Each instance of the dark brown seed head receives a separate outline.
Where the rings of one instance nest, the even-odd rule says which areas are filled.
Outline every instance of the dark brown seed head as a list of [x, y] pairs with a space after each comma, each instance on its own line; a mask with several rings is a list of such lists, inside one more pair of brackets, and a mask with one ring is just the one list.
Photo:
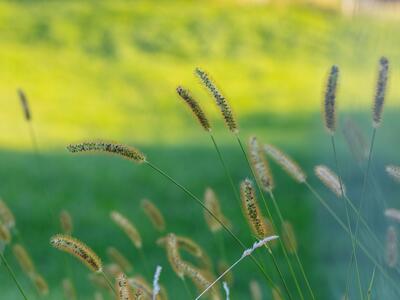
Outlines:
[[332, 66], [329, 74], [325, 92], [324, 103], [324, 117], [325, 125], [329, 133], [332, 134], [335, 132], [336, 122], [336, 114], [335, 116], [336, 107], [335, 107], [337, 87], [339, 74], [339, 69], [337, 65]]
[[389, 68], [389, 62], [386, 57], [382, 57], [379, 62], [379, 67], [378, 76], [373, 108], [373, 125], [375, 128], [378, 127], [381, 122], [382, 115], [384, 103], [386, 92], [388, 78]]

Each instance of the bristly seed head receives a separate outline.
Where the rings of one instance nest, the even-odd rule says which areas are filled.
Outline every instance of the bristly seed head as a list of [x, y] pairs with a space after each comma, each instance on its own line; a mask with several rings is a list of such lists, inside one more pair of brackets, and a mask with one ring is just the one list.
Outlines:
[[37, 290], [40, 295], [44, 296], [49, 294], [49, 289], [47, 281], [39, 274], [38, 275], [37, 273], [32, 276], [32, 280]]
[[35, 266], [31, 258], [26, 250], [23, 246], [19, 244], [15, 244], [12, 249], [13, 251], [14, 256], [18, 262], [23, 271], [29, 276], [33, 276], [36, 272]]
[[11, 234], [8, 228], [4, 224], [0, 223], [0, 252], [1, 250], [1, 245], [4, 244], [9, 244], [11, 241]]
[[392, 268], [396, 267], [398, 260], [398, 248], [397, 243], [398, 239], [397, 236], [397, 232], [394, 226], [389, 226], [387, 230], [386, 239], [386, 261], [389, 267]]
[[154, 203], [147, 199], [142, 199], [141, 204], [142, 208], [154, 227], [160, 232], [164, 231], [166, 226], [164, 218], [161, 212], [158, 208]]
[[50, 239], [50, 244], [55, 248], [60, 250], [71, 254], [77, 258], [82, 262], [90, 269], [95, 272], [101, 273], [103, 268], [100, 258], [96, 255], [94, 251], [82, 242], [70, 236], [62, 234], [57, 234]]
[[119, 300], [132, 300], [134, 299], [130, 285], [128, 284], [128, 280], [125, 274], [124, 273], [120, 273], [116, 278], [116, 288]]
[[335, 112], [336, 108], [335, 106], [337, 89], [339, 73], [339, 69], [337, 65], [333, 65], [330, 70], [326, 87], [324, 101], [324, 117], [325, 125], [327, 129], [330, 134], [334, 134], [336, 125], [336, 116]]
[[64, 234], [71, 235], [73, 230], [73, 225], [72, 218], [68, 211], [66, 210], [62, 210], [60, 214], [60, 222], [61, 228]]
[[132, 242], [135, 246], [135, 247], [139, 249], [142, 248], [142, 239], [137, 229], [131, 221], [130, 221], [124, 216], [120, 213], [116, 211], [112, 211], [110, 215], [111, 218], [114, 222], [117, 225], [122, 229]]
[[128, 273], [132, 271], [133, 268], [131, 263], [129, 261], [119, 250], [114, 247], [108, 247], [107, 250], [107, 254], [110, 260], [113, 262], [126, 272]]
[[5, 202], [0, 198], [0, 222], [6, 226], [9, 229], [13, 228], [15, 225], [15, 218], [13, 214]]
[[138, 150], [136, 148], [130, 147], [126, 145], [108, 142], [102, 141], [89, 141], [85, 142], [76, 144], [71, 144], [67, 146], [67, 150], [72, 153], [87, 152], [104, 152], [120, 156], [136, 162], [141, 163], [145, 162], [145, 156]]
[[381, 57], [379, 61], [379, 67], [378, 76], [374, 101], [373, 108], [373, 127], [376, 128], [380, 125], [382, 117], [383, 108], [385, 99], [388, 78], [389, 68], [389, 60], [385, 57]]
[[232, 133], [237, 134], [239, 130], [235, 119], [233, 115], [232, 111], [228, 102], [211, 79], [209, 75], [204, 71], [199, 68], [195, 68], [195, 73], [198, 77], [207, 90], [211, 93], [215, 100], [217, 105], [219, 108], [222, 114], [226, 124]]
[[[227, 226], [230, 227], [231, 225], [230, 221], [225, 217], [221, 210], [220, 203], [218, 198], [214, 191], [210, 188], [208, 187], [205, 192], [204, 199], [204, 205], [223, 223]], [[205, 210], [204, 209], [204, 214], [205, 220], [211, 232], [215, 233], [221, 230], [222, 230], [222, 225]]]
[[400, 168], [399, 166], [391, 165], [387, 165], [385, 169], [389, 176], [393, 178], [395, 181], [400, 182]]
[[23, 90], [21, 89], [19, 89], [17, 90], [21, 104], [23, 111], [25, 119], [25, 120], [29, 122], [32, 119], [30, 110], [28, 101], [26, 96]]
[[342, 190], [343, 188], [343, 193], [345, 196], [346, 192], [346, 191], [345, 187], [342, 182], [342, 189], [341, 188], [340, 182], [338, 176], [332, 171], [327, 167], [323, 165], [320, 165], [316, 166], [314, 171], [315, 171], [316, 176], [321, 180], [323, 184], [329, 188], [332, 192], [336, 194], [339, 198], [342, 197]]
[[201, 108], [197, 101], [192, 97], [188, 90], [180, 86], [178, 86], [177, 91], [178, 95], [186, 102], [204, 130], [209, 131], [211, 131], [211, 127], [207, 118], [204, 112]]
[[254, 136], [249, 138], [249, 142], [248, 144], [251, 164], [254, 171], [256, 175], [258, 181], [264, 190], [268, 192], [272, 190], [274, 186], [273, 180], [268, 163], [256, 137]]

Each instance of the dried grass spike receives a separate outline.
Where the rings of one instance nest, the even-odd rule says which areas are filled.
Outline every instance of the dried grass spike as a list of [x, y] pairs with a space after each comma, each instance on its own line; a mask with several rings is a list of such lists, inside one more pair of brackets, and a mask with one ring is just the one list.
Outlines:
[[251, 164], [254, 171], [259, 182], [264, 190], [268, 192], [272, 190], [274, 186], [272, 176], [269, 167], [268, 163], [256, 137], [254, 136], [249, 138], [249, 145], [248, 143]]
[[118, 299], [123, 300], [134, 300], [131, 288], [129, 284], [126, 276], [124, 273], [120, 273], [116, 278], [116, 288], [118, 295]]
[[179, 278], [183, 279], [184, 275], [183, 264], [181, 257], [179, 253], [178, 248], [177, 238], [175, 234], [171, 233], [167, 235], [166, 243], [167, 257], [170, 264], [172, 268]]
[[[230, 227], [231, 225], [230, 221], [224, 216], [221, 210], [220, 203], [218, 198], [214, 191], [210, 188], [207, 188], [204, 195], [204, 203], [207, 208], [220, 220], [227, 226]], [[215, 233], [216, 232], [220, 232], [218, 231], [222, 230], [222, 225], [218, 222], [205, 210], [204, 211], [204, 217], [207, 224], [211, 232]]]
[[141, 247], [142, 249], [142, 240], [140, 235], [138, 231], [131, 221], [130, 221], [124, 216], [118, 212], [116, 211], [112, 211], [110, 215], [112, 220], [122, 229], [132, 242], [136, 248], [140, 249]]
[[390, 175], [395, 181], [400, 182], [400, 168], [399, 166], [391, 165], [387, 165], [385, 169], [389, 176]]
[[278, 164], [291, 176], [298, 182], [303, 184], [306, 180], [306, 175], [299, 165], [288, 156], [279, 149], [274, 146], [270, 144], [265, 144], [264, 149], [269, 156]]
[[141, 163], [145, 162], [145, 157], [140, 151], [135, 148], [126, 145], [109, 142], [103, 141], [87, 141], [89, 142], [84, 142], [76, 144], [71, 144], [67, 146], [67, 150], [72, 153], [89, 152], [104, 152], [120, 156], [136, 162]]
[[244, 213], [251, 228], [253, 232], [258, 238], [262, 238], [266, 236], [267, 229], [264, 221], [264, 217], [261, 214], [257, 201], [252, 182], [248, 179], [245, 179], [241, 184], [241, 193], [242, 205]]
[[283, 225], [282, 223], [282, 228], [283, 240], [285, 247], [289, 253], [293, 254], [297, 252], [298, 245], [297, 242], [296, 236], [294, 232], [292, 224], [288, 221], [284, 221]]
[[114, 247], [108, 247], [107, 249], [107, 253], [111, 261], [112, 261], [118, 265], [120, 267], [126, 272], [128, 273], [132, 271], [133, 268], [132, 265], [126, 257], [118, 250]]
[[239, 130], [231, 109], [229, 104], [225, 97], [222, 94], [206, 72], [196, 67], [195, 73], [199, 78], [202, 83], [206, 88], [210, 92], [214, 98], [217, 104], [230, 131], [236, 134]]
[[95, 253], [92, 249], [82, 242], [70, 236], [61, 234], [57, 234], [50, 239], [50, 244], [55, 248], [65, 252], [69, 253], [77, 258], [87, 266], [91, 270], [98, 273], [102, 272], [103, 267], [100, 259]]
[[0, 200], [0, 222], [10, 229], [14, 227], [15, 225], [15, 218], [13, 214], [5, 202], [1, 199]]
[[75, 288], [71, 280], [72, 279], [66, 278], [64, 280], [63, 278], [62, 284], [63, 288], [64, 296], [67, 300], [75, 300], [77, 299], [76, 292]]
[[23, 246], [19, 244], [15, 244], [13, 247], [13, 252], [14, 256], [18, 262], [23, 271], [28, 275], [31, 276], [36, 273], [35, 267], [33, 262], [31, 258], [26, 250]]
[[159, 232], [163, 232], [164, 231], [166, 226], [164, 218], [161, 212], [158, 208], [154, 203], [147, 199], [143, 199], [141, 203], [142, 208], [149, 219], [153, 225]]
[[325, 125], [327, 129], [330, 134], [334, 134], [336, 125], [336, 112], [335, 114], [336, 107], [335, 107], [337, 87], [339, 74], [339, 69], [337, 65], [333, 65], [330, 70], [326, 87], [324, 101], [324, 117]]
[[385, 57], [381, 57], [379, 61], [379, 67], [378, 76], [374, 101], [373, 110], [373, 127], [376, 128], [380, 125], [381, 122], [384, 103], [387, 86], [388, 77], [389, 69], [389, 60]]
[[9, 244], [11, 241], [11, 234], [9, 230], [5, 225], [0, 223], [0, 245], [3, 244]]
[[72, 218], [68, 211], [66, 210], [62, 210], [60, 214], [60, 223], [62, 231], [64, 234], [71, 235], [73, 231], [73, 223]]
[[48, 284], [44, 278], [40, 275], [38, 274], [34, 274], [32, 278], [32, 280], [37, 290], [40, 295], [44, 296], [49, 294], [49, 289]]
[[[339, 179], [337, 175], [327, 167], [323, 165], [317, 165], [314, 170], [316, 175], [321, 181], [327, 187], [340, 198], [342, 197], [342, 192]], [[346, 189], [342, 182], [342, 185], [343, 193], [346, 194]]]
[[389, 226], [387, 230], [386, 239], [386, 260], [387, 264], [390, 268], [394, 268], [397, 264], [398, 260], [398, 247], [397, 245], [398, 241], [397, 234], [396, 230], [394, 226]]
[[212, 131], [208, 120], [200, 106], [196, 100], [191, 96], [189, 91], [180, 86], [176, 89], [178, 94], [185, 102], [186, 102], [204, 130], [208, 131]]
[[30, 110], [28, 101], [26, 96], [23, 90], [22, 89], [18, 89], [17, 91], [19, 96], [20, 102], [23, 110], [24, 116], [26, 121], [30, 121], [32, 119]]

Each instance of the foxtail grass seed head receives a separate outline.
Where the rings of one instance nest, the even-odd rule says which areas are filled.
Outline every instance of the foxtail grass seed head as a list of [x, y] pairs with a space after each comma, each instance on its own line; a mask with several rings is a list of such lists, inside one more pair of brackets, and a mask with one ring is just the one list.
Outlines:
[[[223, 223], [227, 226], [230, 227], [231, 225], [230, 221], [224, 216], [221, 210], [220, 203], [218, 198], [213, 189], [209, 188], [207, 188], [204, 195], [204, 205]], [[222, 225], [205, 210], [204, 211], [204, 216], [206, 223], [208, 226], [211, 232], [215, 233], [221, 231], [222, 229]]]
[[400, 210], [392, 208], [388, 208], [390, 209], [386, 209], [384, 215], [388, 218], [399, 223], [400, 223]]
[[[142, 298], [139, 299], [143, 299], [150, 300], [152, 299], [152, 288], [150, 285], [143, 277], [139, 276], [135, 276], [135, 277], [128, 278], [128, 281], [130, 285], [135, 291], [135, 297], [137, 297], [136, 295], [140, 290], [139, 294]], [[163, 292], [163, 288], [161, 288], [161, 292], [158, 296], [157, 299], [164, 299], [164, 298], [162, 294]], [[138, 298], [134, 298], [134, 299], [138, 299]]]
[[381, 57], [379, 61], [379, 67], [378, 76], [374, 101], [373, 110], [373, 127], [376, 128], [380, 125], [382, 117], [383, 108], [385, 99], [388, 78], [389, 68], [389, 60], [385, 57]]
[[60, 214], [60, 222], [61, 228], [63, 233], [67, 235], [71, 235], [73, 231], [73, 223], [72, 218], [68, 211], [66, 210], [62, 210]]
[[74, 256], [78, 259], [94, 272], [98, 272], [98, 273], [102, 272], [103, 268], [102, 263], [100, 259], [92, 249], [82, 242], [70, 236], [61, 234], [57, 234], [50, 239], [50, 244], [55, 248], [62, 251], [69, 253]]
[[400, 182], [400, 168], [399, 166], [391, 165], [387, 165], [385, 169], [389, 176], [393, 179], [398, 182]]
[[5, 202], [0, 198], [0, 222], [10, 229], [14, 227], [15, 225], [15, 218], [13, 214]]
[[254, 135], [249, 140], [249, 145], [248, 143], [251, 164], [254, 171], [259, 182], [264, 190], [268, 192], [273, 189], [273, 179], [269, 167], [268, 163], [257, 139]]
[[37, 290], [40, 295], [44, 296], [49, 294], [49, 289], [47, 281], [40, 275], [38, 274], [34, 274], [32, 278], [32, 280]]
[[142, 247], [142, 240], [140, 235], [138, 231], [131, 221], [130, 221], [124, 216], [118, 212], [116, 211], [112, 211], [110, 215], [115, 224], [121, 228], [137, 249], [143, 248]]
[[211, 131], [211, 128], [208, 120], [200, 106], [197, 101], [193, 98], [188, 90], [183, 88], [184, 87], [179, 86], [176, 90], [178, 94], [188, 105], [200, 124], [203, 128], [203, 129], [207, 131]]
[[19, 244], [15, 244], [13, 247], [13, 253], [21, 268], [27, 275], [31, 276], [36, 273], [35, 267], [33, 262], [30, 256], [26, 250], [23, 246]]
[[[341, 196], [342, 198], [342, 192], [339, 179], [337, 175], [327, 167], [323, 165], [317, 165], [314, 170], [316, 175], [321, 181], [327, 187], [340, 198]], [[346, 194], [346, 189], [342, 182], [343, 195], [344, 194]]]
[[162, 269], [162, 267], [158, 265], [154, 274], [153, 283], [152, 300], [156, 300], [157, 296], [159, 293], [161, 289], [159, 284], [160, 276]]
[[154, 203], [147, 199], [143, 199], [141, 203], [142, 208], [156, 230], [160, 231], [158, 232], [162, 232], [164, 231], [166, 226], [164, 218], [161, 212], [158, 208]]
[[31, 118], [31, 114], [28, 101], [26, 96], [23, 90], [22, 89], [18, 89], [18, 93], [21, 105], [23, 110], [24, 116], [26, 121], [30, 121], [32, 117]]
[[336, 125], [336, 97], [338, 81], [339, 73], [339, 67], [335, 65], [331, 67], [328, 78], [325, 92], [324, 103], [324, 120], [326, 128], [330, 134], [334, 134]]
[[197, 75], [201, 82], [214, 98], [222, 114], [226, 124], [231, 132], [237, 134], [239, 130], [235, 119], [233, 115], [232, 111], [228, 102], [206, 72], [199, 68], [195, 68], [195, 74]]
[[132, 265], [126, 257], [118, 250], [114, 247], [108, 247], [107, 250], [107, 254], [110, 260], [116, 264], [120, 267], [126, 272], [129, 273], [131, 272], [133, 268]]
[[171, 233], [167, 235], [166, 247], [168, 260], [172, 268], [179, 278], [183, 279], [184, 277], [183, 263], [178, 249], [177, 239], [175, 234]]
[[265, 144], [264, 149], [268, 156], [269, 156], [278, 164], [292, 177], [298, 182], [303, 184], [306, 180], [306, 175], [299, 165], [288, 156], [280, 150], [274, 146], [270, 144]]
[[243, 210], [249, 225], [254, 234], [259, 238], [265, 237], [267, 230], [266, 225], [264, 221], [264, 218], [261, 214], [257, 201], [253, 185], [249, 179], [245, 179], [241, 184], [241, 197]]
[[137, 163], [141, 163], [145, 162], [145, 157], [140, 151], [135, 148], [126, 145], [109, 142], [103, 141], [89, 141], [76, 144], [71, 144], [67, 146], [67, 150], [72, 153], [91, 152], [104, 152], [115, 155], [120, 156], [133, 161]]
[[394, 226], [389, 226], [387, 230], [386, 237], [386, 260], [387, 264], [390, 268], [394, 268], [397, 264], [398, 260], [398, 248], [397, 244], [398, 244], [397, 232]]
[[251, 280], [249, 284], [250, 291], [251, 297], [252, 300], [262, 300], [262, 290], [260, 284], [255, 280]]
[[128, 280], [125, 274], [124, 273], [120, 273], [116, 278], [116, 288], [119, 300], [132, 300], [134, 299], [130, 285], [128, 284]]
[[64, 278], [62, 282], [63, 291], [65, 299], [70, 300], [76, 300], [77, 298], [76, 291], [74, 286], [70, 278]]
[[0, 245], [3, 244], [9, 244], [11, 241], [11, 234], [9, 230], [5, 225], [0, 223]]
[[296, 236], [294, 232], [292, 224], [288, 221], [284, 221], [282, 225], [282, 230], [283, 240], [286, 250], [287, 248], [288, 253], [293, 254], [297, 252], [297, 248], [298, 248]]

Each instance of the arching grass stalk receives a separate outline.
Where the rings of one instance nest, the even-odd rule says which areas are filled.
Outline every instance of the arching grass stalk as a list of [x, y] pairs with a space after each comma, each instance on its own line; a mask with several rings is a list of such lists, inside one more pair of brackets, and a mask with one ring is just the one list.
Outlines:
[[[335, 142], [334, 135], [333, 133], [331, 136], [331, 141], [334, 157], [335, 164], [338, 176], [341, 194], [343, 199], [345, 195], [341, 173], [339, 166], [338, 159]], [[356, 254], [356, 246], [354, 240], [350, 237], [352, 247], [351, 260], [355, 262], [357, 281], [361, 300], [362, 300], [363, 296], [362, 287], [359, 270], [358, 262]], [[349, 293], [350, 283], [351, 265], [350, 263], [347, 271], [346, 288], [345, 295], [345, 299], [347, 299]], [[346, 201], [344, 201], [344, 204], [346, 215], [348, 229], [352, 237], [353, 234], [352, 231], [350, 218], [349, 214], [348, 205]]]
[[112, 290], [114, 294], [118, 296], [118, 295], [115, 289], [113, 284], [111, 282], [107, 276], [104, 271], [101, 271], [100, 273], [107, 283], [107, 284], [111, 290]]
[[367, 295], [367, 300], [371, 300], [372, 289], [375, 277], [375, 275], [376, 267], [374, 267], [370, 283], [368, 288]]
[[[242, 143], [240, 137], [238, 133], [235, 134], [238, 143], [244, 156], [251, 173], [255, 181], [258, 190], [260, 194], [266, 210], [269, 217], [271, 221], [271, 225], [276, 233], [276, 228], [274, 220], [270, 211], [267, 205], [266, 200], [264, 196], [264, 194], [258, 182], [256, 175], [255, 175], [249, 159]], [[304, 299], [304, 297], [298, 281], [293, 268], [290, 261], [285, 248], [281, 239], [279, 239], [279, 243], [283, 252], [291, 274], [295, 283], [297, 291], [300, 296], [301, 299]], [[279, 273], [282, 281], [286, 286], [286, 283], [280, 271], [280, 270], [278, 271]], [[271, 255], [272, 259], [273, 257], [274, 263], [276, 263], [276, 260], [273, 254]], [[280, 269], [278, 267], [276, 264], [277, 269]]]
[[20, 293], [25, 300], [27, 300], [28, 299], [22, 287], [16, 277], [12, 269], [8, 263], [2, 252], [3, 251], [0, 251], [0, 255], [1, 259], [5, 266], [7, 270], [17, 287]]

